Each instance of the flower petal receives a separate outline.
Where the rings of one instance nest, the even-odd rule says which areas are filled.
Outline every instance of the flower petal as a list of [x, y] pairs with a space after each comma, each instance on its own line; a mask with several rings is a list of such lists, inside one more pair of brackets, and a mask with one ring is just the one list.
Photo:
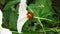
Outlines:
[[17, 24], [17, 29], [20, 34], [22, 30], [22, 28], [24, 24], [28, 19], [27, 17], [27, 13], [28, 13], [26, 9], [27, 5], [26, 7], [26, 0], [21, 0], [21, 3], [19, 5], [19, 14]]
[[17, 27], [18, 32], [21, 33], [22, 29], [23, 26], [26, 21], [28, 20], [27, 17], [25, 17], [20, 20], [18, 20]]
[[3, 28], [0, 32], [0, 34], [12, 34], [12, 32], [8, 29]]
[[26, 0], [21, 0], [21, 3], [26, 3]]
[[2, 24], [2, 11], [0, 9], [0, 28]]
[[26, 16], [27, 13], [26, 6], [27, 8], [26, 4], [26, 0], [21, 0], [21, 3], [19, 5], [19, 15], [24, 15], [25, 14]]

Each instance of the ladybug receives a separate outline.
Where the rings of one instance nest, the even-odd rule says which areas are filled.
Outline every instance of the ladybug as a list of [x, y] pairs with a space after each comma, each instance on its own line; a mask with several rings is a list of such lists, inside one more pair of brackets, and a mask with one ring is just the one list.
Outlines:
[[27, 16], [29, 20], [33, 19], [33, 17], [34, 17], [32, 12], [28, 12]]

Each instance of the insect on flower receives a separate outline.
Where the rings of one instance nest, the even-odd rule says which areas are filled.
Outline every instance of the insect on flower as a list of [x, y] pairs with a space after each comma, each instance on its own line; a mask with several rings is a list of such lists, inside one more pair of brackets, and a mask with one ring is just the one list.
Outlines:
[[26, 0], [19, 0], [21, 1], [19, 5], [19, 14], [17, 22], [17, 29], [18, 33], [22, 33], [22, 28], [25, 23], [28, 19], [32, 19], [33, 17], [33, 15], [30, 11], [29, 14], [27, 10], [26, 9], [27, 5], [26, 7]]
[[28, 12], [27, 16], [29, 20], [33, 19], [33, 17], [34, 17], [32, 12]]
[[28, 19], [27, 17], [27, 13], [28, 13], [26, 9], [27, 5], [26, 7], [26, 0], [19, 0], [21, 1], [19, 5], [19, 14], [17, 22], [17, 27], [18, 33], [21, 33], [22, 32], [22, 28], [24, 24]]
[[0, 9], [0, 34], [12, 34], [12, 32], [8, 29], [2, 27], [2, 11]]

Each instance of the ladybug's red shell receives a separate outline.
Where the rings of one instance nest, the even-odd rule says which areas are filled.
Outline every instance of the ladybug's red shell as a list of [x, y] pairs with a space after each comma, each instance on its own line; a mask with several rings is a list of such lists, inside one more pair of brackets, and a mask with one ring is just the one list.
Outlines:
[[29, 19], [29, 20], [33, 19], [33, 15], [30, 11], [27, 15], [27, 16]]

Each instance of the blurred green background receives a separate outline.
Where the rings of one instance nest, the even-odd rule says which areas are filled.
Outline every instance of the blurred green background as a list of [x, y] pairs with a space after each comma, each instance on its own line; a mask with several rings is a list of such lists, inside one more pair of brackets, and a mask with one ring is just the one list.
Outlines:
[[[34, 17], [32, 20], [28, 20], [24, 25], [22, 29], [22, 34], [60, 34], [60, 0], [27, 0], [27, 9], [28, 11], [33, 13]], [[17, 25], [18, 13], [18, 9], [20, 1], [21, 0], [0, 0], [0, 9], [2, 10], [3, 14], [3, 22], [2, 26], [5, 28], [6, 28], [10, 29], [13, 33], [14, 34], [18, 34], [17, 29]]]

